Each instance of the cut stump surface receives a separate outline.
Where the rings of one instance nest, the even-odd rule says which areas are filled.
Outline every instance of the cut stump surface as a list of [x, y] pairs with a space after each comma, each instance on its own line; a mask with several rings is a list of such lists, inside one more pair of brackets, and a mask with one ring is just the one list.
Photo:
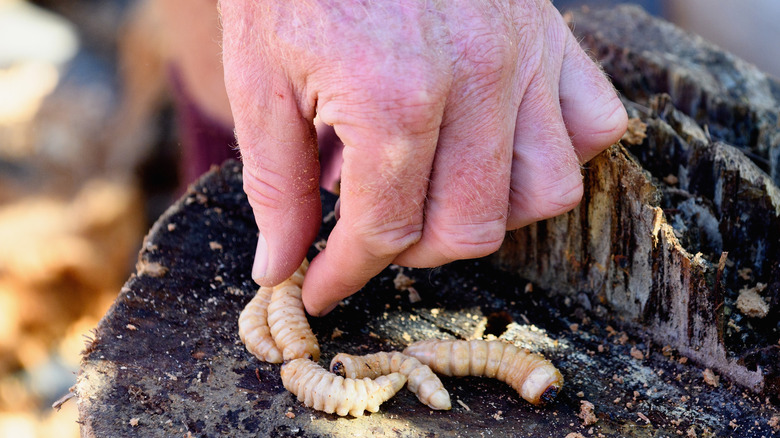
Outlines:
[[[242, 187], [240, 165], [232, 161], [206, 175], [158, 221], [146, 239], [138, 263], [138, 273], [130, 279], [96, 331], [85, 353], [76, 391], [83, 437], [162, 436], [352, 436], [482, 436], [559, 436], [591, 430], [606, 436], [626, 436], [629, 430], [637, 436], [669, 436], [692, 429], [726, 435], [733, 430], [728, 421], [755, 437], [770, 434], [769, 420], [777, 413], [772, 406], [721, 383], [716, 389], [706, 384], [698, 366], [680, 363], [681, 356], [628, 336], [602, 323], [583, 318], [582, 303], [564, 298], [554, 301], [522, 279], [496, 269], [489, 260], [460, 262], [433, 270], [387, 269], [326, 317], [309, 319], [321, 344], [323, 366], [338, 352], [358, 354], [402, 349], [411, 342], [434, 337], [467, 339], [490, 334], [548, 356], [565, 376], [564, 390], [552, 405], [539, 408], [524, 402], [507, 384], [484, 378], [442, 378], [453, 399], [452, 411], [432, 411], [404, 389], [382, 405], [380, 412], [359, 418], [341, 418], [306, 408], [282, 387], [278, 365], [261, 363], [248, 353], [237, 336], [237, 317], [257, 288], [249, 276], [257, 233]], [[334, 224], [332, 196], [322, 194], [326, 213], [320, 237], [324, 238]], [[588, 401], [595, 407], [587, 415], [589, 425], [583, 426], [581, 401]]]

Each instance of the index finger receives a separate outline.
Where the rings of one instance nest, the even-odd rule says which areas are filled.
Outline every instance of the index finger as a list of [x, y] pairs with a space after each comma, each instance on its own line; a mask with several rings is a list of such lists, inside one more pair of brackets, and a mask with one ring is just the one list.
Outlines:
[[303, 286], [303, 300], [307, 311], [313, 315], [321, 315], [327, 312], [340, 300], [356, 292], [392, 262], [393, 258], [421, 239], [423, 224], [423, 210], [438, 134], [438, 127], [441, 119], [428, 103], [397, 109], [404, 114], [386, 114], [373, 121], [367, 120], [360, 124], [335, 125], [336, 132], [344, 143], [340, 208], [340, 218], [330, 235], [325, 249], [312, 261]]

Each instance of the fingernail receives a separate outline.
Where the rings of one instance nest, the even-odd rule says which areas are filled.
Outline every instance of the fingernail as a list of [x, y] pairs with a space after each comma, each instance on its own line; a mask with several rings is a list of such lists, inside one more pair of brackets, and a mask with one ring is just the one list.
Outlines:
[[255, 282], [259, 282], [266, 274], [268, 262], [268, 252], [267, 243], [261, 232], [259, 233], [256, 251], [252, 271], [252, 277]]
[[338, 306], [339, 302], [336, 302], [323, 310], [316, 315], [318, 317], [320, 317], [324, 316], [328, 314], [332, 311]]

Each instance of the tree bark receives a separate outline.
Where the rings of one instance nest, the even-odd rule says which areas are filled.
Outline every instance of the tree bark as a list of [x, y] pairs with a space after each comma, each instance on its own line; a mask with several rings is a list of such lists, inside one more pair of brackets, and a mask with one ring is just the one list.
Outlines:
[[[767, 171], [777, 176], [777, 152], [780, 147], [780, 128], [777, 123], [780, 104], [780, 85], [751, 66], [668, 23], [652, 18], [633, 6], [574, 14], [574, 30], [601, 62], [623, 96], [630, 117], [641, 122], [633, 126], [646, 128], [645, 137], [614, 146], [585, 166], [585, 195], [581, 205], [570, 213], [511, 233], [497, 257], [498, 263], [551, 290], [572, 296], [583, 292], [637, 332], [647, 333], [656, 342], [670, 345], [705, 366], [713, 368], [739, 384], [759, 393], [776, 394], [780, 386], [780, 310], [780, 192]], [[740, 290], [765, 284], [762, 298], [770, 307], [769, 315], [760, 318], [744, 315], [736, 305]]]

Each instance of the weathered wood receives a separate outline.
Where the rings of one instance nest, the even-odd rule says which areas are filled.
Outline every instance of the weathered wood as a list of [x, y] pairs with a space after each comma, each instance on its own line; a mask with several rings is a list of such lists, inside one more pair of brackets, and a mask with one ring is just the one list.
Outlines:
[[650, 16], [638, 7], [625, 5], [614, 8], [587, 9], [574, 13], [574, 32], [599, 60], [617, 88], [629, 99], [643, 104], [660, 92], [670, 95], [674, 106], [695, 119], [702, 126], [706, 126], [711, 136], [750, 152], [752, 157], [766, 171], [771, 174], [777, 185], [780, 181], [780, 83], [764, 74], [754, 66], [704, 40], [700, 37], [687, 33], [670, 23]]
[[[629, 114], [647, 126], [646, 139], [628, 147], [615, 146], [585, 166], [585, 199], [575, 211], [512, 233], [497, 257], [498, 263], [552, 290], [569, 295], [584, 293], [637, 332], [646, 332], [656, 342], [670, 345], [698, 362], [719, 371], [741, 385], [760, 393], [778, 394], [780, 380], [780, 190], [759, 166], [779, 148], [780, 128], [777, 124], [779, 85], [740, 60], [631, 6], [574, 15], [574, 29], [598, 56], [623, 95], [637, 101], [625, 100]], [[740, 289], [765, 283], [764, 298], [771, 310], [765, 318], [743, 316], [735, 305]], [[741, 149], [712, 138], [716, 136], [743, 143]], [[677, 104], [696, 117], [705, 127], [675, 108]]]
[[[139, 256], [138, 271], [126, 284], [109, 313], [103, 318], [86, 350], [76, 389], [83, 437], [168, 436], [403, 436], [563, 436], [575, 432], [613, 437], [632, 436], [673, 436], [693, 430], [700, 436], [729, 435], [735, 428], [746, 437], [770, 435], [777, 408], [725, 384], [712, 389], [702, 379], [702, 369], [690, 363], [680, 364], [680, 352], [659, 349], [649, 342], [629, 337], [586, 315], [597, 305], [586, 296], [549, 298], [545, 291], [491, 265], [489, 260], [463, 261], [432, 270], [387, 269], [325, 318], [309, 319], [321, 345], [323, 366], [338, 352], [363, 353], [401, 349], [413, 341], [435, 337], [468, 339], [490, 334], [546, 355], [563, 372], [564, 390], [550, 407], [532, 407], [503, 382], [477, 378], [442, 378], [454, 402], [452, 411], [431, 411], [405, 389], [382, 405], [380, 412], [355, 419], [337, 417], [306, 408], [282, 387], [278, 365], [260, 363], [247, 352], [238, 337], [236, 319], [257, 288], [249, 277], [257, 230], [242, 189], [240, 164], [229, 163], [202, 179], [154, 225]], [[326, 215], [320, 239], [334, 226], [333, 197], [322, 195]], [[596, 424], [585, 425], [579, 416], [583, 399], [593, 403]], [[400, 273], [409, 277], [420, 301], [405, 286], [393, 284]]]

